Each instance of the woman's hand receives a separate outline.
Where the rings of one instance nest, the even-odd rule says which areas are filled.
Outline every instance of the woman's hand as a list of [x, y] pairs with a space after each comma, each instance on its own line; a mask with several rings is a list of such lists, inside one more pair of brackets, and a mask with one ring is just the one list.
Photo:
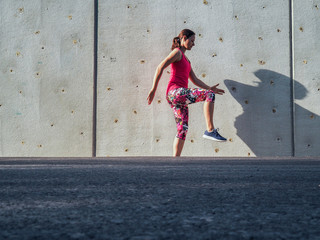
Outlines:
[[149, 106], [151, 104], [154, 98], [156, 90], [154, 89], [152, 89], [149, 93], [147, 98]]
[[222, 89], [220, 89], [216, 87], [220, 85], [218, 84], [217, 84], [215, 85], [211, 87], [210, 86], [210, 90], [211, 90], [216, 94], [222, 95], [226, 92]]

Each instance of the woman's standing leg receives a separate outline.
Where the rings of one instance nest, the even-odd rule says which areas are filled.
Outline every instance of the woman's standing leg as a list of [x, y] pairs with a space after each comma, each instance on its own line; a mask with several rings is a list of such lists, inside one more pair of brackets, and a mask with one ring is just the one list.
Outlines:
[[188, 89], [180, 88], [169, 92], [167, 96], [167, 99], [174, 113], [175, 120], [177, 128], [177, 133], [174, 139], [173, 144], [173, 156], [176, 157], [180, 156], [184, 145], [188, 129], [188, 106], [186, 103], [185, 91]]
[[183, 148], [188, 130], [188, 106], [186, 105], [173, 105], [172, 108], [174, 112], [176, 124], [177, 126], [177, 133], [173, 143], [173, 156], [176, 157], [180, 156]]
[[175, 157], [179, 157], [181, 154], [185, 141], [186, 140], [183, 140], [177, 137], [175, 137], [173, 145], [173, 156]]

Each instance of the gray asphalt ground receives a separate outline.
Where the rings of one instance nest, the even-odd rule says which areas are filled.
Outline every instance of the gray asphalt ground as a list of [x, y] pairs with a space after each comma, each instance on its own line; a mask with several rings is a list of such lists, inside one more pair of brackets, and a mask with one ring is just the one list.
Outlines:
[[127, 158], [83, 159], [2, 159], [0, 161], [0, 239], [171, 239], [320, 239], [320, 159], [236, 159], [182, 158], [178, 159], [168, 158]]

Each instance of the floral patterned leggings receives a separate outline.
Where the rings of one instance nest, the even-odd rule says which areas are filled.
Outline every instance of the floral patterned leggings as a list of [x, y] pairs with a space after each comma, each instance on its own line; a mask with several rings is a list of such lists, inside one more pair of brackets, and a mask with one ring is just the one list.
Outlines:
[[169, 91], [167, 95], [167, 100], [174, 112], [175, 119], [177, 127], [177, 133], [176, 137], [185, 140], [188, 129], [188, 105], [194, 103], [204, 101], [210, 102], [214, 102], [215, 98], [214, 92], [210, 90], [201, 89], [197, 88], [180, 88]]

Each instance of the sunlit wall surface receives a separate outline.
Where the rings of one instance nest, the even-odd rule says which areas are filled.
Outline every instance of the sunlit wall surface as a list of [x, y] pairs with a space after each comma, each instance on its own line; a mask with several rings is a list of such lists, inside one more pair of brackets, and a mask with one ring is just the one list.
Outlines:
[[93, 1], [67, 1], [61, 0], [57, 1], [37, 0], [28, 1], [16, 0], [0, 0], [0, 128], [0, 156], [91, 156], [92, 148], [92, 127], [93, 47]]
[[[278, 0], [258, 1], [254, 0], [212, 1], [177, 0], [133, 1], [89, 0], [55, 1], [18, 1], [0, 0], [1, 26], [0, 57], [1, 61], [0, 70], [1, 91], [0, 98], [0, 125], [1, 129], [0, 156], [91, 156], [94, 152], [98, 156], [170, 156], [176, 129], [173, 113], [165, 99], [165, 91], [169, 79], [170, 67], [164, 71], [153, 104], [148, 107], [146, 99], [157, 66], [170, 52], [172, 39], [184, 28], [192, 29], [196, 34], [195, 47], [187, 55], [197, 76], [209, 85], [219, 84], [227, 93], [222, 96], [216, 96], [214, 119], [215, 125], [228, 140], [224, 143], [216, 143], [202, 138], [205, 127], [202, 102], [190, 106], [189, 129], [183, 153], [186, 156], [320, 156], [318, 132], [320, 125], [320, 96], [319, 49], [320, 1], [296, 1]], [[93, 96], [97, 89], [97, 99]], [[97, 52], [93, 51], [96, 42]], [[97, 68], [93, 67], [96, 58]]]

